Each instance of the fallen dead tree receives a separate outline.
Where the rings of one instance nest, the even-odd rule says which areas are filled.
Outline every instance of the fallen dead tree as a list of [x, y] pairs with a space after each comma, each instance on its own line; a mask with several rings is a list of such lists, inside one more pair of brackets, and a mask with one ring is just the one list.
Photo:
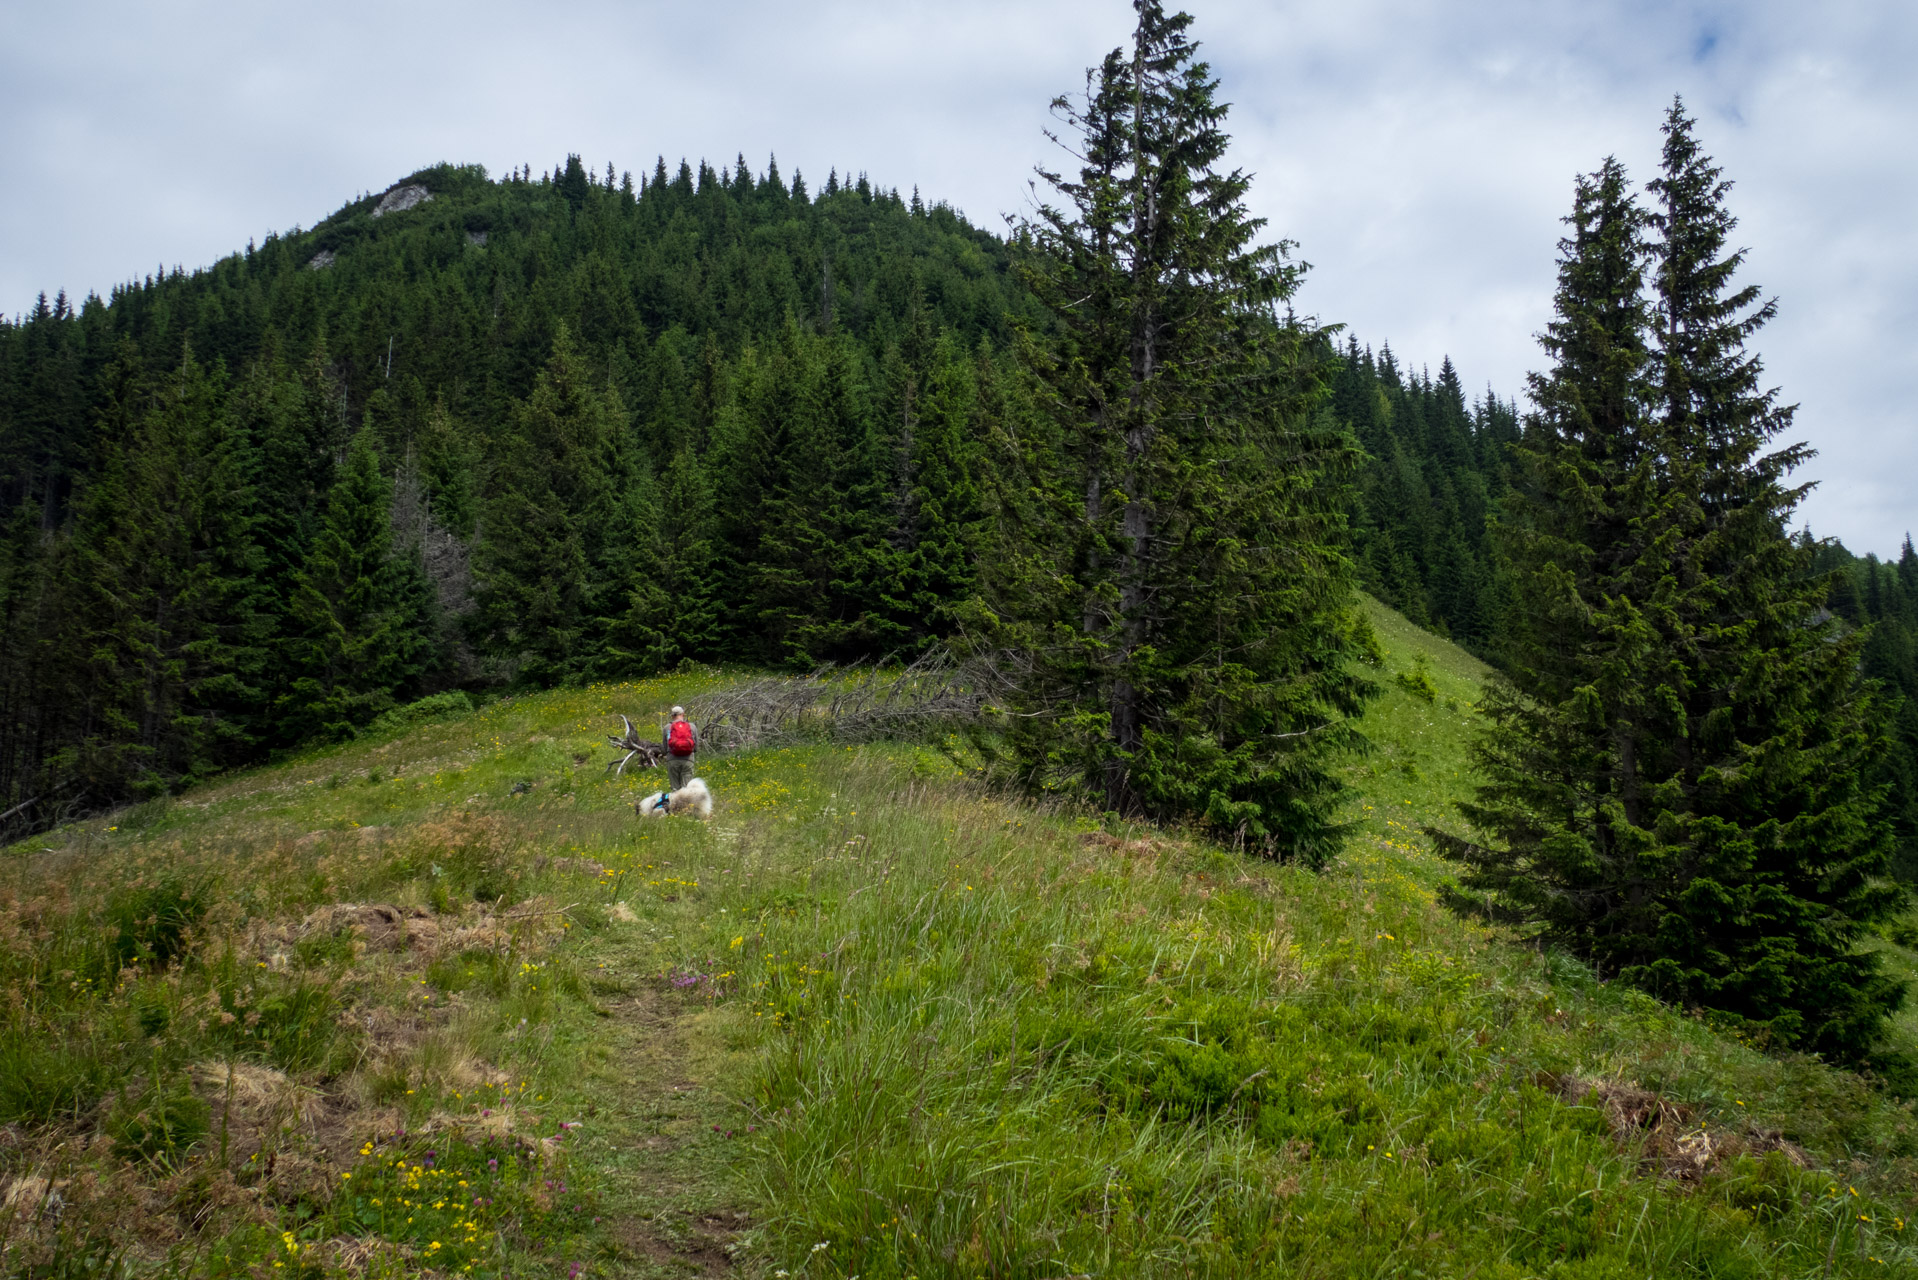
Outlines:
[[998, 681], [989, 667], [957, 663], [947, 654], [933, 652], [904, 667], [885, 668], [863, 664], [822, 667], [805, 676], [759, 678], [726, 688], [689, 706], [690, 717], [698, 724], [703, 749], [736, 750], [803, 741], [859, 741], [920, 736], [979, 724], [994, 701]]
[[665, 748], [662, 742], [642, 740], [629, 718], [621, 714], [624, 730], [622, 735], [608, 735], [609, 742], [617, 749], [626, 753], [622, 759], [609, 763], [608, 770], [621, 775], [629, 763], [637, 758], [641, 769], [650, 769], [658, 766], [664, 758]]

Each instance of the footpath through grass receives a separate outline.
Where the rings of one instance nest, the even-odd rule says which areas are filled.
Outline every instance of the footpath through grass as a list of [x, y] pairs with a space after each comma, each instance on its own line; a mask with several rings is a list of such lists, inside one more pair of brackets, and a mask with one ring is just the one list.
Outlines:
[[610, 712], [644, 718], [701, 692], [686, 679], [551, 694], [324, 752], [11, 851], [0, 932], [10, 998], [0, 1063], [7, 1270], [86, 1263], [197, 1275], [355, 1274], [903, 1276], [1832, 1276], [1918, 1274], [1906, 1224], [1918, 1207], [1918, 1130], [1908, 1109], [1811, 1060], [1769, 1058], [1677, 1013], [1448, 914], [1434, 900], [1443, 871], [1416, 833], [1467, 787], [1462, 756], [1481, 668], [1456, 650], [1375, 608], [1387, 690], [1367, 719], [1378, 750], [1351, 765], [1357, 828], [1348, 856], [1321, 875], [1247, 861], [1179, 834], [1114, 826], [992, 798], [927, 746], [790, 747], [705, 762], [720, 807], [712, 823], [634, 820], [629, 799], [654, 779], [606, 780]]

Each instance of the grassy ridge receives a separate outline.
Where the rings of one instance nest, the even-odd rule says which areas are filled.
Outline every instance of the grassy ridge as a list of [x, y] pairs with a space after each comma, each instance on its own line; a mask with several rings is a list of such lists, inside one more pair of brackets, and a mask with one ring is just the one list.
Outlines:
[[66, 1102], [8, 1116], [9, 1264], [94, 1252], [186, 1274], [404, 1273], [669, 1275], [695, 1270], [816, 1276], [1153, 1274], [1523, 1276], [1896, 1274], [1918, 1262], [1905, 1238], [1918, 1180], [1912, 1114], [1809, 1059], [1776, 1059], [1439, 909], [1433, 891], [1445, 872], [1415, 834], [1460, 795], [1480, 666], [1384, 609], [1368, 605], [1384, 654], [1371, 755], [1351, 763], [1357, 830], [1348, 855], [1323, 875], [1247, 862], [1192, 838], [1035, 810], [983, 794], [937, 751], [915, 745], [789, 748], [713, 759], [701, 768], [722, 801], [713, 823], [633, 821], [629, 799], [654, 779], [606, 779], [608, 715], [698, 700], [698, 683], [657, 681], [531, 697], [293, 761], [14, 852], [1, 924], [11, 1001], [0, 1098], [20, 1098], [25, 1044]]

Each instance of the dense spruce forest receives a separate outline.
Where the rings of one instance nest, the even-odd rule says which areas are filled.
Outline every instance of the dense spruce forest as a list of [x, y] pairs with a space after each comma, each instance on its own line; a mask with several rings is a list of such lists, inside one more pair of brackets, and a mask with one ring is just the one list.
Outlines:
[[[1018, 322], [1042, 323], [1003, 241], [944, 206], [831, 174], [818, 192], [745, 163], [594, 177], [572, 156], [544, 175], [439, 165], [200, 271], [164, 270], [74, 308], [63, 294], [0, 326], [0, 810], [13, 831], [158, 791], [317, 735], [339, 736], [412, 699], [452, 689], [663, 669], [686, 659], [794, 665], [905, 653], [946, 632], [981, 550], [987, 421], [1029, 411], [1008, 351]], [[1362, 585], [1412, 618], [1495, 662], [1507, 595], [1489, 539], [1521, 413], [1490, 389], [1472, 397], [1448, 357], [1434, 374], [1341, 334], [1325, 403], [1365, 452], [1350, 505], [1351, 554]], [[1902, 877], [1918, 879], [1918, 561], [1908, 543], [1896, 565], [1820, 543], [1836, 614], [1871, 631], [1863, 671], [1903, 694], [1893, 761]], [[552, 554], [572, 573], [536, 599], [518, 588]], [[581, 485], [605, 489], [561, 528], [539, 531]]]
[[1334, 412], [1355, 434], [1369, 459], [1360, 477], [1352, 525], [1355, 556], [1366, 588], [1413, 620], [1486, 657], [1493, 656], [1505, 600], [1489, 538], [1491, 518], [1505, 487], [1509, 448], [1520, 436], [1518, 407], [1488, 391], [1471, 402], [1449, 357], [1442, 360], [1438, 375], [1401, 368], [1388, 344], [1375, 353], [1349, 336], [1331, 394]]
[[1900, 881], [1918, 885], [1918, 553], [1908, 535], [1895, 562], [1882, 561], [1874, 552], [1857, 558], [1836, 541], [1814, 541], [1809, 531], [1801, 539], [1815, 552], [1818, 569], [1831, 577], [1830, 609], [1850, 627], [1863, 629], [1866, 635], [1860, 662], [1861, 676], [1882, 686], [1892, 706], [1883, 782], [1898, 839], [1892, 865]]
[[[12, 830], [167, 790], [278, 748], [351, 733], [397, 705], [448, 690], [661, 670], [687, 660], [798, 666], [910, 653], [951, 628], [950, 607], [968, 596], [982, 547], [990, 424], [1018, 424], [1031, 397], [1008, 357], [1015, 327], [1045, 322], [1010, 265], [1009, 245], [943, 206], [830, 174], [818, 192], [745, 163], [594, 177], [575, 156], [543, 175], [437, 166], [198, 272], [164, 271], [73, 308], [63, 294], [0, 329], [0, 497], [7, 513], [0, 593], [0, 794]], [[1482, 649], [1500, 606], [1483, 533], [1516, 410], [1488, 395], [1469, 410], [1449, 359], [1435, 381], [1348, 342], [1327, 402], [1370, 456], [1359, 475], [1354, 555], [1368, 586], [1418, 620]]]
[[831, 173], [819, 190], [738, 164], [594, 179], [574, 156], [548, 174], [490, 180], [477, 168], [434, 167], [347, 206], [309, 231], [274, 236], [205, 270], [163, 272], [72, 308], [63, 295], [0, 331], [0, 497], [7, 512], [0, 586], [0, 804], [14, 828], [161, 791], [315, 736], [345, 736], [396, 705], [442, 690], [658, 670], [688, 660], [790, 665], [909, 653], [948, 626], [942, 607], [966, 595], [978, 550], [980, 415], [1008, 418], [1003, 362], [1011, 327], [1031, 307], [1007, 271], [1007, 246], [947, 209]]

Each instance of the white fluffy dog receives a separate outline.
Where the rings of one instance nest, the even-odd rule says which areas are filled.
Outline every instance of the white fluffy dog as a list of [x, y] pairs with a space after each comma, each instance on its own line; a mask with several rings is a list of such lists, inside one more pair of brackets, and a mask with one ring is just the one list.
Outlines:
[[711, 793], [702, 779], [693, 778], [684, 787], [670, 793], [655, 792], [640, 799], [635, 806], [636, 814], [641, 817], [678, 816], [693, 816], [703, 819], [710, 818], [712, 811]]

